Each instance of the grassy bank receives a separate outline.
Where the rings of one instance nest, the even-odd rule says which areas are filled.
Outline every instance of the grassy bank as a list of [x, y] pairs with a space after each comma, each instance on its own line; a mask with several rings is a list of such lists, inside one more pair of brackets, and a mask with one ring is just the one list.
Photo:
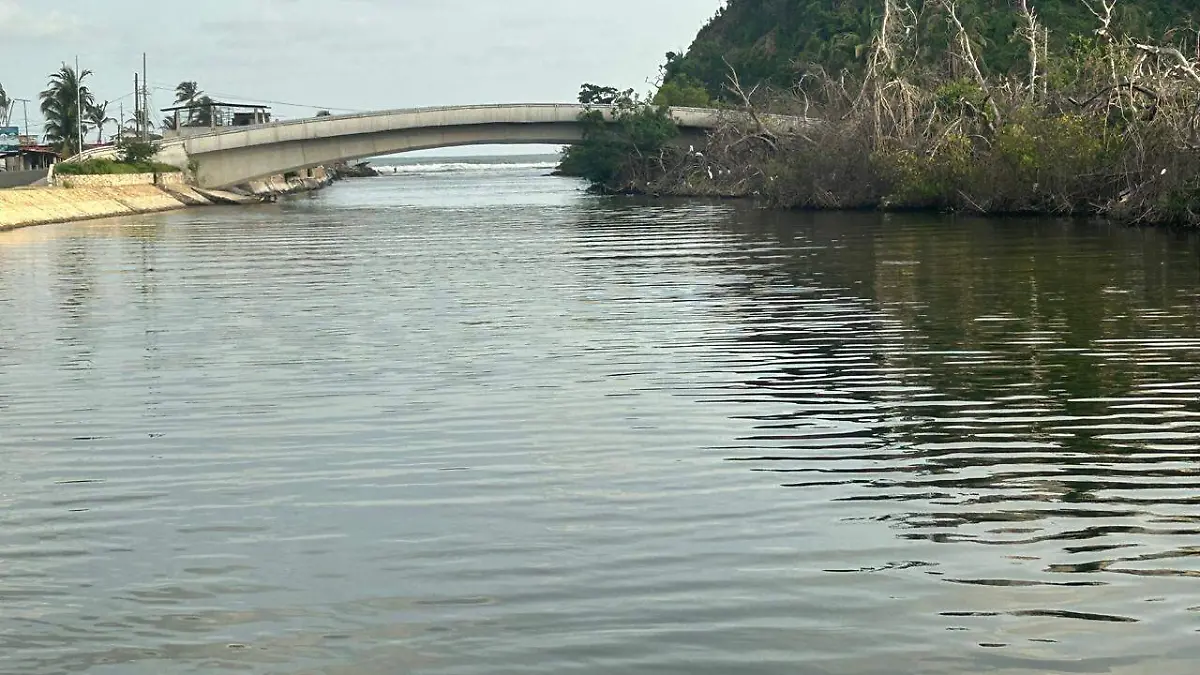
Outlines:
[[56, 175], [118, 175], [180, 172], [180, 169], [172, 165], [150, 161], [124, 161], [102, 158], [94, 158], [78, 162], [60, 163], [55, 166]]
[[[921, 22], [939, 21], [950, 27], [951, 39], [932, 56], [914, 16], [889, 0], [881, 0], [881, 23], [857, 73], [806, 75], [788, 90], [746, 86], [732, 67], [725, 80], [726, 120], [700, 153], [673, 142], [664, 111], [631, 95], [615, 97], [622, 107], [617, 126], [593, 124], [580, 147], [568, 152], [566, 166], [601, 189], [670, 195], [749, 196], [783, 208], [914, 210], [925, 209], [992, 214], [1100, 215], [1129, 223], [1200, 225], [1200, 66], [1194, 33], [1151, 43], [1112, 31], [1111, 4], [1098, 4], [1095, 35], [1075, 37], [1062, 52], [1054, 53], [1035, 9], [1017, 1], [1020, 31], [1027, 53], [1021, 74], [994, 75], [982, 65], [987, 49], [947, 0]], [[811, 123], [789, 129], [771, 125], [767, 112], [808, 117]]]

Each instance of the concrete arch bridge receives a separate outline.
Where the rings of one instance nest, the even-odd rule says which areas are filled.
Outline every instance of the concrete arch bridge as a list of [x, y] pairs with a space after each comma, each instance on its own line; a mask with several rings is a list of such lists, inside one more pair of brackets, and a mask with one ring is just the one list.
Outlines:
[[[182, 168], [195, 168], [195, 179], [202, 188], [225, 188], [274, 175], [323, 165], [409, 151], [478, 144], [573, 144], [582, 140], [583, 128], [578, 117], [589, 108], [578, 104], [505, 104], [393, 110], [351, 115], [329, 116], [244, 127], [235, 127], [163, 142], [157, 159]], [[706, 132], [715, 128], [727, 112], [709, 109], [673, 108], [669, 112], [684, 134], [684, 142], [702, 143]], [[779, 118], [775, 121], [785, 125], [803, 121], [798, 118]], [[607, 116], [611, 116], [611, 108], [598, 107]]]

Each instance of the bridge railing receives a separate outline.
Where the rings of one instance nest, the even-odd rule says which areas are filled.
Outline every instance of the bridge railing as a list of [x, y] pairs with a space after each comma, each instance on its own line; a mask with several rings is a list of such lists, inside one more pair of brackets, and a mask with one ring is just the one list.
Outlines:
[[[514, 103], [510, 104], [490, 104], [456, 105], [410, 108], [393, 109], [317, 117], [278, 121], [265, 124], [225, 128], [204, 133], [188, 136], [186, 140], [216, 136], [254, 129], [296, 126], [318, 122], [365, 119], [407, 114], [435, 114], [441, 112], [472, 110], [506, 109], [515, 107], [549, 109], [576, 108], [582, 110], [585, 106], [578, 104], [542, 103], [524, 104]], [[594, 106], [598, 108], [611, 108], [611, 106]]]
[[106, 145], [85, 150], [82, 152], [60, 161], [66, 163], [73, 163], [95, 158], [111, 158], [117, 156], [118, 148], [114, 145]]
[[[188, 136], [186, 139], [175, 139], [171, 141], [190, 140], [223, 135], [256, 129], [296, 126], [324, 122], [374, 118], [410, 114], [429, 114], [473, 110], [497, 110], [517, 108], [552, 109], [556, 110], [567, 109], [580, 112], [591, 109], [611, 111], [616, 106], [604, 105], [587, 105], [576, 103], [511, 103], [509, 104], [491, 104], [461, 105], [392, 109], [366, 112], [278, 121], [267, 124], [225, 128]], [[711, 115], [716, 110], [705, 108], [673, 107], [671, 111], [685, 115], [689, 113]]]

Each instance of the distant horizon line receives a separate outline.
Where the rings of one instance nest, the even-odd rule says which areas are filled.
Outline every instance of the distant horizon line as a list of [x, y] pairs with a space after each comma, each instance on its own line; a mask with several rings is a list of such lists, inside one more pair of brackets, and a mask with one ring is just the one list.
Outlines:
[[450, 163], [484, 159], [499, 159], [511, 162], [516, 160], [538, 158], [549, 162], [558, 160], [562, 154], [560, 150], [553, 151], [535, 151], [519, 153], [505, 152], [483, 152], [468, 154], [459, 154], [455, 153], [447, 154], [440, 153], [426, 154], [427, 151], [392, 154], [368, 158], [359, 161], [370, 163], [379, 163], [383, 161], [394, 161], [419, 162], [440, 161]]

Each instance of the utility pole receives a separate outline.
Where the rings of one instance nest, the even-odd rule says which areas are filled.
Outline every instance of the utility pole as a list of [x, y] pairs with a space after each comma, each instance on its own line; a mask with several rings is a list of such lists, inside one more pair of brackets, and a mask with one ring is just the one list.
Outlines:
[[135, 109], [134, 113], [135, 131], [135, 137], [140, 138], [142, 134], [141, 131], [142, 120], [141, 109], [141, 93], [139, 80], [139, 76], [135, 71], [134, 76], [134, 97]]
[[149, 132], [150, 120], [147, 71], [147, 59], [145, 51], [143, 57], [142, 81], [143, 91], [143, 111], [145, 115], [145, 123], [143, 131], [143, 142], [148, 142], [149, 138]]
[[[28, 112], [27, 105], [30, 101], [29, 99], [17, 98], [12, 98], [10, 106], [18, 102], [22, 102], [24, 125], [22, 128], [24, 136], [29, 136], [30, 134], [28, 126]], [[6, 118], [6, 122], [11, 122], [10, 118]]]
[[28, 125], [28, 114], [27, 105], [30, 101], [27, 99], [14, 99], [14, 101], [18, 101], [22, 102], [24, 125], [23, 129], [24, 131], [24, 135], [28, 137], [30, 133]]
[[78, 154], [83, 152], [83, 129], [82, 106], [81, 94], [82, 90], [82, 80], [78, 57], [75, 57], [75, 72], [77, 88], [76, 90], [77, 108], [77, 122]]

